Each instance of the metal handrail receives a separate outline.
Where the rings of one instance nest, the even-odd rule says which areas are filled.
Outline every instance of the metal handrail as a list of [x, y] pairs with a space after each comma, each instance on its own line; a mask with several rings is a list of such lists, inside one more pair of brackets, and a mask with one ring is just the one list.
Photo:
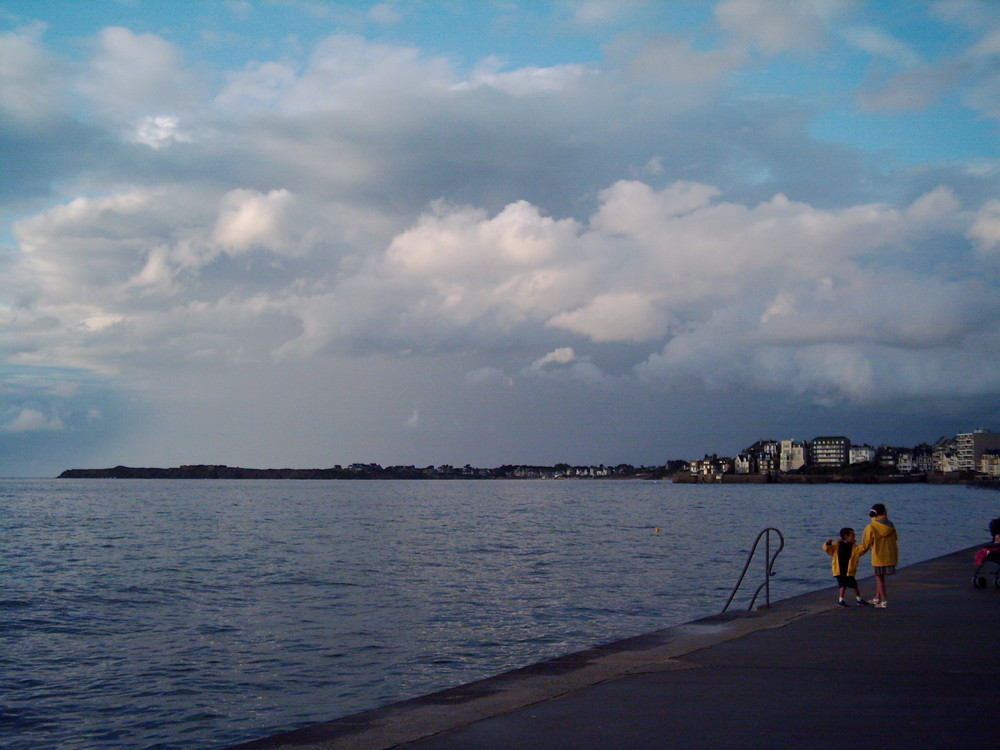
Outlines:
[[[773, 568], [775, 560], [784, 547], [784, 537], [780, 530], [774, 527], [766, 527], [757, 536], [748, 555], [742, 571], [734, 588], [720, 614], [725, 613], [732, 602], [743, 581], [761, 538], [765, 537], [765, 565], [764, 582], [756, 589], [747, 610], [752, 610], [755, 602], [762, 589], [766, 589], [766, 607], [770, 607], [770, 578], [775, 575]], [[778, 548], [772, 556], [770, 552], [770, 535], [772, 531], [776, 533], [780, 542]]]

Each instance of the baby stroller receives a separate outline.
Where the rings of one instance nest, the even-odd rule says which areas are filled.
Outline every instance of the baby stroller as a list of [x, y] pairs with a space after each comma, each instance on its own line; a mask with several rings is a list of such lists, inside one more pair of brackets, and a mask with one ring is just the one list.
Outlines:
[[[993, 582], [995, 588], [1000, 588], [1000, 543], [992, 541], [976, 551], [974, 560], [976, 567], [973, 577], [973, 585], [980, 589], [985, 588], [987, 584], [987, 577], [981, 574], [985, 567], [989, 565], [995, 565]], [[1000, 532], [1000, 517], [992, 520], [989, 525], [989, 529], [992, 539], [996, 540]]]

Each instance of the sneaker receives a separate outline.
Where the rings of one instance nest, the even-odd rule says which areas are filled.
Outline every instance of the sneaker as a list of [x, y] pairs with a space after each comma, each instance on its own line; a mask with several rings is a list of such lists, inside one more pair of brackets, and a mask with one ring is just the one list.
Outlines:
[[841, 599], [841, 600], [838, 601], [838, 605], [843, 607], [847, 607], [849, 606], [846, 601], [845, 601]]
[[859, 606], [869, 606], [869, 602], [863, 599], [864, 598], [859, 598], [858, 597], [857, 602]]
[[880, 606], [881, 601], [878, 597], [874, 597], [870, 602], [873, 606], [878, 607]]
[[880, 608], [887, 608], [888, 602], [885, 600], [881, 600], [876, 606]]

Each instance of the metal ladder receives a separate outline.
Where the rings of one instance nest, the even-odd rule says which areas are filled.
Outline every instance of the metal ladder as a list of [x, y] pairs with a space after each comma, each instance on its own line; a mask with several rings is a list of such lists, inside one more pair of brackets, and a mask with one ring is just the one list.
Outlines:
[[[747, 557], [744, 567], [734, 588], [720, 614], [724, 614], [729, 607], [742, 583], [762, 537], [765, 539], [765, 565], [764, 580], [756, 590], [747, 609], [752, 611], [755, 601], [763, 588], [766, 592], [766, 602], [765, 607], [770, 607], [770, 578], [775, 575], [773, 568], [775, 560], [784, 546], [784, 537], [780, 530], [774, 527], [765, 527], [757, 536]], [[770, 551], [771, 547], [771, 532], [776, 533], [779, 541], [779, 546], [772, 555]]]

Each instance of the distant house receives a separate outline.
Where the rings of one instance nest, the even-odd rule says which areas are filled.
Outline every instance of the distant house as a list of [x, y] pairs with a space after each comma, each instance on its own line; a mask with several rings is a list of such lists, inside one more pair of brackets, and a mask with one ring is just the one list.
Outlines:
[[804, 441], [786, 440], [782, 440], [779, 447], [779, 470], [785, 473], [798, 470], [807, 464], [809, 459], [808, 446]]
[[850, 458], [850, 449], [852, 444], [849, 438], [842, 436], [825, 436], [813, 438], [810, 447], [811, 463], [814, 465], [834, 468], [848, 465]]
[[772, 440], [760, 440], [741, 452], [734, 461], [734, 469], [736, 473], [745, 474], [768, 474], [778, 471], [779, 465], [780, 444]]
[[720, 457], [714, 454], [710, 456], [706, 454], [703, 459], [692, 461], [690, 465], [692, 474], [707, 476], [732, 473], [734, 472], [734, 459], [726, 457]]
[[955, 441], [952, 439], [941, 439], [933, 446], [932, 461], [932, 470], [941, 473], [949, 473], [959, 471], [959, 459]]
[[933, 458], [934, 450], [932, 446], [926, 443], [922, 443], [914, 448], [912, 454], [912, 471], [923, 473], [927, 473], [933, 471]]
[[754, 472], [754, 464], [752, 456], [746, 452], [740, 452], [734, 459], [734, 472], [737, 474], [749, 474]]
[[990, 449], [983, 452], [980, 458], [979, 471], [988, 477], [996, 479], [1000, 477], [1000, 449]]
[[849, 449], [849, 465], [864, 463], [874, 463], [877, 453], [874, 447], [866, 444], [863, 445], [852, 445]]
[[899, 449], [892, 447], [883, 445], [877, 450], [875, 460], [880, 468], [894, 470], [898, 470], [899, 456]]

